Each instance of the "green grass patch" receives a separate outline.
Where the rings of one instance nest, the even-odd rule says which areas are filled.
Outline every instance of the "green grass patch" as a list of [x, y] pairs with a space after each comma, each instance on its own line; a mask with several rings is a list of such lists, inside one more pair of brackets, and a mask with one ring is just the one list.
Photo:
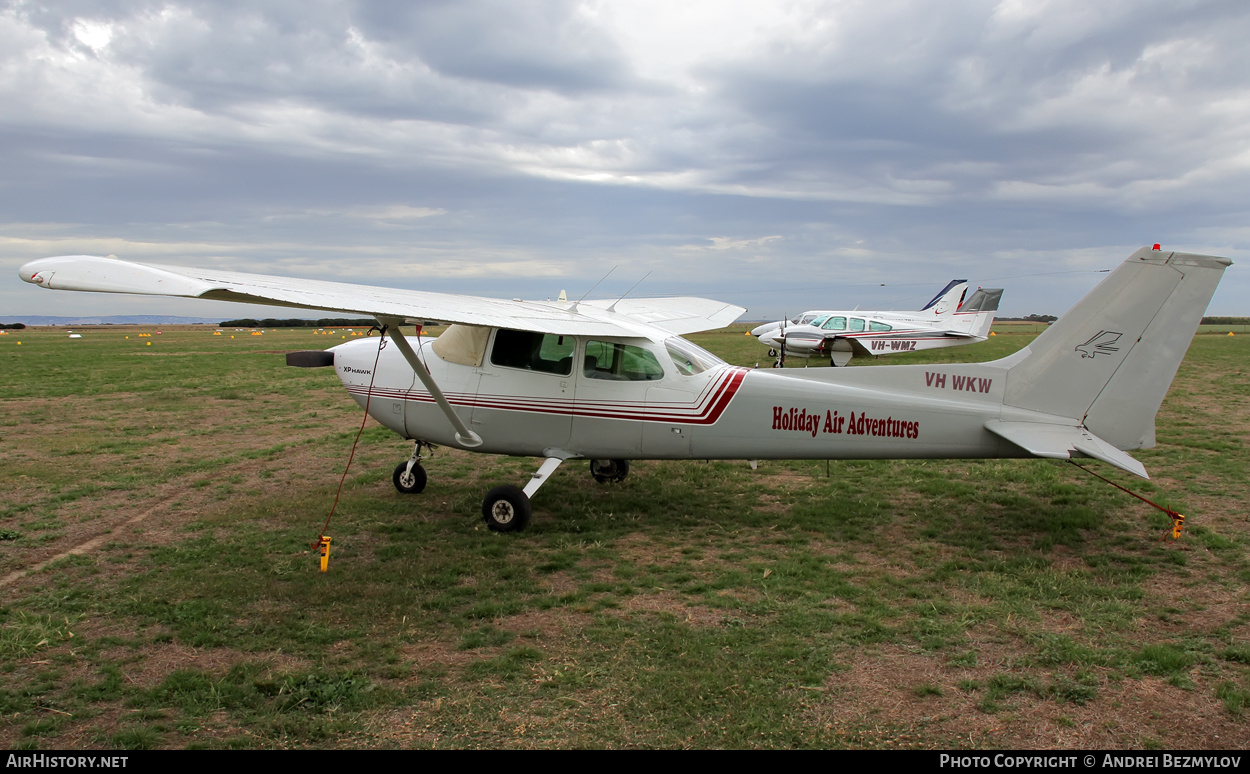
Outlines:
[[[0, 741], [11, 748], [496, 747], [965, 748], [1037, 745], [1036, 716], [1053, 717], [1065, 743], [1083, 744], [1087, 717], [1098, 717], [1097, 745], [1142, 746], [1171, 738], [1166, 698], [1128, 709], [1117, 698], [1136, 681], [1169, 682], [1159, 697], [1179, 688], [1233, 723], [1244, 723], [1250, 671], [1244, 589], [1250, 581], [1250, 533], [1238, 505], [1250, 501], [1243, 436], [1250, 403], [1250, 337], [1198, 336], [1159, 415], [1157, 448], [1138, 452], [1154, 478], [1140, 483], [1091, 461], [1092, 468], [1187, 513], [1186, 535], [1176, 544], [1159, 539], [1167, 518], [1068, 465], [1046, 460], [832, 461], [763, 461], [755, 471], [744, 462], [635, 462], [629, 479], [608, 487], [592, 482], [583, 461], [566, 462], [535, 497], [532, 529], [520, 535], [495, 535], [480, 524], [480, 497], [495, 483], [525, 483], [537, 462], [440, 450], [426, 464], [430, 485], [417, 497], [395, 493], [389, 474], [411, 447], [370, 422], [328, 531], [335, 537], [327, 574], [311, 546], [327, 515], [361, 415], [329, 369], [286, 369], [279, 351], [329, 345], [305, 331], [213, 338], [210, 331], [166, 331], [149, 349], [126, 332], [93, 334], [70, 349], [59, 334], [31, 331], [21, 353], [0, 349], [12, 387], [0, 419], [0, 564], [24, 570], [94, 536], [101, 544], [12, 583], [0, 608]], [[986, 344], [851, 366], [968, 361], [1007, 355], [1035, 334], [1005, 327]], [[758, 344], [739, 328], [693, 337], [734, 363], [761, 360]], [[1197, 729], [1186, 746], [1227, 746], [1231, 737]], [[52, 400], [65, 417], [30, 408]]]

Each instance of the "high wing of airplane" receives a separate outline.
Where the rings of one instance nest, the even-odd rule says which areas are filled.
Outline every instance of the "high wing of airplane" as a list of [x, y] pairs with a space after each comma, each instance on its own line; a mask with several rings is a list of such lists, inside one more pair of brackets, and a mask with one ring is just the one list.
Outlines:
[[952, 281], [918, 312], [853, 311], [809, 311], [790, 321], [780, 321], [759, 326], [750, 332], [769, 347], [769, 355], [777, 358], [776, 366], [782, 365], [786, 356], [810, 357], [829, 356], [832, 366], [845, 366], [855, 356], [874, 356], [962, 345], [983, 341], [987, 338], [1001, 299], [1002, 289], [979, 289], [966, 299], [967, 280], [956, 279]]
[[[392, 474], [398, 491], [417, 494], [426, 484], [422, 450], [436, 444], [489, 453], [539, 457], [544, 461], [524, 488], [504, 483], [485, 494], [482, 517], [493, 531], [520, 531], [530, 520], [532, 496], [566, 459], [589, 459], [591, 475], [601, 482], [624, 479], [631, 459], [1094, 458], [1145, 478], [1146, 470], [1125, 451], [1155, 445], [1155, 416], [1229, 259], [1142, 247], [1029, 346], [1006, 358], [979, 364], [907, 365], [857, 369], [754, 370], [731, 366], [680, 335], [725, 326], [745, 310], [703, 298], [566, 302], [508, 301], [267, 276], [138, 264], [107, 258], [72, 256], [34, 260], [19, 269], [21, 279], [45, 288], [208, 298], [373, 315], [385, 329], [381, 338], [350, 340], [329, 350], [288, 354], [289, 365], [332, 366], [349, 394], [379, 422], [415, 444], [412, 453]], [[400, 326], [436, 321], [453, 323], [441, 336], [411, 341]]]

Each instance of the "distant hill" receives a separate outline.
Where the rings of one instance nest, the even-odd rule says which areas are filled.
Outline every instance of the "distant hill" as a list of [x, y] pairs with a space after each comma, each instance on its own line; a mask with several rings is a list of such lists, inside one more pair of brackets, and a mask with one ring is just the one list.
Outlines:
[[1030, 314], [1024, 317], [1003, 317], [1001, 316], [996, 318], [996, 322], [1022, 322], [1045, 323], [1049, 324], [1057, 320], [1057, 316], [1049, 315]]
[[183, 325], [191, 324], [218, 325], [220, 318], [187, 317], [164, 315], [127, 315], [71, 317], [38, 315], [29, 315], [25, 316], [0, 316], [0, 323], [24, 323], [29, 326], [73, 326], [96, 325]]

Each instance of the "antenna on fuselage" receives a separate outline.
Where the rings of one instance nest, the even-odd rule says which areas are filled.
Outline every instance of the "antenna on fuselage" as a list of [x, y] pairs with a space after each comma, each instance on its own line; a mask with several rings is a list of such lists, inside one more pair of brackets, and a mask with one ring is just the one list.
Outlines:
[[611, 312], [615, 311], [615, 306], [647, 278], [653, 272], [649, 271], [637, 282], [619, 298], [610, 305], [607, 309], [607, 311]]
[[618, 267], [614, 266], [580, 298], [572, 304], [568, 311], [577, 312], [578, 304], [582, 301]]

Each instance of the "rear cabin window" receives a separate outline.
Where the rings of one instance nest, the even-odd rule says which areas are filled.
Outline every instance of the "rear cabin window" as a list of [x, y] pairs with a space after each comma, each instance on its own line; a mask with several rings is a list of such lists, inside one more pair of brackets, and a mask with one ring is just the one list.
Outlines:
[[876, 332], [887, 332], [892, 331], [892, 326], [887, 324], [875, 321], [869, 321], [869, 330]]
[[571, 375], [576, 342], [574, 337], [515, 330], [501, 329], [497, 332], [491, 354], [491, 361], [494, 365], [565, 376]]
[[636, 346], [614, 342], [588, 341], [586, 347], [586, 352], [583, 364], [583, 373], [586, 378], [622, 381], [637, 381], [662, 379], [664, 372], [657, 359], [650, 351]]

